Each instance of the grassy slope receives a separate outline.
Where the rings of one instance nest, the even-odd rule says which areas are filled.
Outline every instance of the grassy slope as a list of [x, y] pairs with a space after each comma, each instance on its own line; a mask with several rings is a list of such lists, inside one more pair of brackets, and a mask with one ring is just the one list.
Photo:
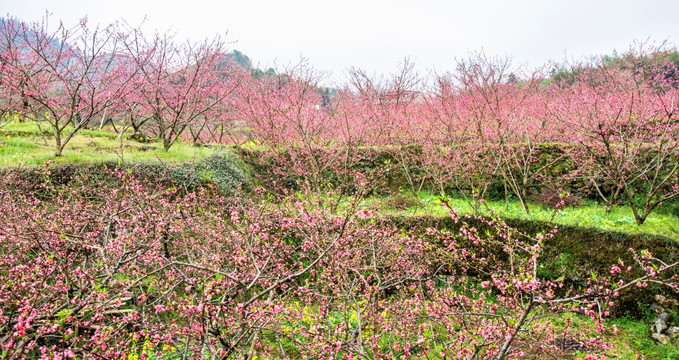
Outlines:
[[[602, 230], [636, 235], [641, 234], [658, 235], [679, 240], [679, 214], [672, 213], [675, 209], [670, 208], [660, 209], [649, 216], [644, 224], [640, 226], [636, 225], [631, 209], [627, 206], [617, 206], [609, 213], [605, 213], [605, 206], [592, 201], [583, 201], [580, 205], [563, 208], [554, 216], [554, 209], [544, 206], [533, 204], [529, 204], [530, 215], [526, 215], [518, 200], [501, 201], [486, 201], [487, 209], [482, 209], [481, 214], [489, 214], [488, 209], [505, 219], [512, 219], [531, 220], [545, 222], [554, 222], [555, 224], [598, 229]], [[411, 216], [416, 215], [441, 216], [447, 216], [447, 210], [441, 203], [438, 196], [428, 192], [424, 191], [417, 194], [417, 198], [410, 199], [407, 208], [398, 210], [390, 207], [390, 202], [377, 198], [369, 200], [365, 204], [381, 206], [391, 214]], [[449, 199], [449, 204], [457, 211], [462, 214], [472, 214], [474, 210], [467, 200], [459, 198]]]

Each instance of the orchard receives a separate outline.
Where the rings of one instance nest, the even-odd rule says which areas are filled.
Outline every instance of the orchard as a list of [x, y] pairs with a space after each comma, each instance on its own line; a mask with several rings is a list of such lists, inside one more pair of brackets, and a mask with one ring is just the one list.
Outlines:
[[[0, 358], [173, 359], [437, 359], [608, 358], [613, 345], [607, 340], [619, 331], [609, 320], [623, 314], [632, 297], [660, 295], [676, 299], [679, 282], [676, 238], [662, 254], [631, 244], [608, 263], [589, 262], [577, 278], [547, 272], [544, 259], [564, 259], [557, 240], [563, 229], [552, 221], [562, 211], [595, 202], [610, 212], [625, 211], [641, 230], [651, 215], [669, 213], [679, 194], [679, 62], [676, 50], [664, 44], [636, 43], [624, 54], [532, 69], [515, 65], [512, 60], [475, 53], [456, 61], [451, 72], [421, 76], [408, 60], [391, 76], [375, 76], [351, 67], [345, 85], [323, 87], [323, 75], [306, 62], [266, 73], [236, 59], [222, 37], [187, 43], [165, 33], [146, 34], [128, 25], [93, 26], [84, 19], [73, 28], [47, 18], [34, 24], [6, 18], [0, 25], [0, 129], [33, 125], [54, 157], [41, 167], [16, 166], [1, 173], [0, 184]], [[124, 158], [125, 141], [155, 144], [166, 153], [179, 146], [228, 149], [230, 156], [195, 161], [195, 167], [163, 163], [129, 165]], [[120, 159], [116, 164], [88, 165], [77, 171], [56, 164], [83, 133], [99, 132], [120, 143]], [[518, 202], [522, 216], [531, 216], [540, 203], [554, 212], [549, 220], [527, 228], [503, 218], [487, 205], [490, 199]], [[436, 219], [388, 212], [390, 206], [426, 191], [444, 213]], [[455, 205], [463, 202], [471, 211], [461, 212]]]

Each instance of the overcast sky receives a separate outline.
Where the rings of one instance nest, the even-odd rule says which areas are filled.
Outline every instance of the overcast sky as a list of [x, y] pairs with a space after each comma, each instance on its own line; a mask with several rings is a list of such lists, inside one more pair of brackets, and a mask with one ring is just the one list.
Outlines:
[[679, 37], [679, 0], [605, 0], [546, 0], [542, 1], [480, 0], [472, 1], [396, 0], [293, 1], [273, 0], [208, 1], [94, 0], [51, 1], [47, 0], [0, 0], [0, 15], [10, 15], [25, 20], [38, 20], [48, 11], [53, 14], [52, 20], [62, 20], [69, 26], [86, 15], [92, 23], [106, 24], [124, 18], [129, 24], [139, 24], [146, 15], [146, 29], [175, 30], [180, 37], [197, 40], [228, 32], [229, 48], [240, 50], [262, 68], [293, 63], [305, 58], [316, 68], [333, 74], [330, 78], [341, 82], [348, 67], [352, 66], [364, 69], [371, 73], [391, 73], [406, 56], [415, 61], [419, 72], [453, 70], [456, 58], [464, 58], [469, 52], [482, 49], [489, 55], [511, 55], [516, 62], [536, 67], [550, 60], [560, 60], [626, 50], [634, 40], [668, 41], [675, 46]]

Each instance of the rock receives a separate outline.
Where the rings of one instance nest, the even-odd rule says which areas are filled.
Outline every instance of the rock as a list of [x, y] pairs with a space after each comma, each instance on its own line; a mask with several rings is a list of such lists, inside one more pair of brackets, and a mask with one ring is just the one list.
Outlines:
[[671, 321], [672, 315], [668, 311], [663, 309], [661, 313], [653, 320], [651, 328], [650, 327], [649, 332], [652, 337], [657, 334], [662, 334], [670, 326], [668, 325]]
[[668, 328], [664, 333], [672, 339], [679, 337], [679, 327], [675, 326]]
[[657, 320], [661, 320], [666, 323], [668, 323], [672, 321], [672, 315], [669, 311], [665, 310], [662, 310], [664, 311], [660, 313], [656, 319]]
[[664, 345], [666, 345], [670, 342], [670, 338], [667, 336], [662, 334], [654, 333], [651, 337], [660, 343]]
[[661, 319], [656, 319], [653, 324], [650, 330], [652, 336], [656, 334], [662, 334], [668, 327], [666, 322]]

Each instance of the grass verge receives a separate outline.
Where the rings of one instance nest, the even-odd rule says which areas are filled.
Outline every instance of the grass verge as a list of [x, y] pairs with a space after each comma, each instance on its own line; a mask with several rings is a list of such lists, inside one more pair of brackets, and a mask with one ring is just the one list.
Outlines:
[[129, 135], [118, 136], [118, 134], [96, 130], [80, 130], [68, 143], [61, 157], [54, 157], [55, 147], [53, 137], [44, 126], [40, 128], [35, 122], [9, 122], [0, 127], [0, 167], [17, 166], [21, 164], [31, 166], [39, 166], [48, 161], [58, 164], [67, 163], [85, 163], [117, 161], [121, 160], [134, 163], [151, 161], [159, 159], [166, 162], [178, 163], [197, 160], [207, 157], [226, 148], [222, 146], [198, 147], [188, 143], [178, 142], [167, 151], [164, 150], [161, 143], [152, 141], [147, 143], [142, 143], [129, 139]]
[[[657, 235], [679, 240], [679, 216], [668, 211], [660, 211], [650, 214], [643, 225], [636, 225], [631, 209], [627, 206], [615, 206], [610, 213], [605, 213], [605, 206], [592, 201], [584, 201], [578, 205], [564, 208], [554, 215], [554, 209], [546, 206], [534, 204], [529, 204], [530, 214], [526, 215], [518, 200], [496, 200], [494, 201], [485, 201], [485, 209], [480, 210], [480, 214], [487, 215], [491, 211], [504, 219], [515, 219], [544, 222], [553, 222], [554, 224], [588, 228], [634, 235]], [[375, 206], [382, 207], [388, 214], [406, 216], [447, 216], [447, 211], [438, 196], [430, 192], [423, 191], [415, 195], [398, 195], [406, 199], [397, 201], [404, 206], [395, 206], [390, 199], [380, 198], [374, 198], [366, 201], [366, 206]], [[467, 200], [460, 198], [452, 198], [447, 201], [457, 211], [461, 214], [474, 214], [474, 209]]]

